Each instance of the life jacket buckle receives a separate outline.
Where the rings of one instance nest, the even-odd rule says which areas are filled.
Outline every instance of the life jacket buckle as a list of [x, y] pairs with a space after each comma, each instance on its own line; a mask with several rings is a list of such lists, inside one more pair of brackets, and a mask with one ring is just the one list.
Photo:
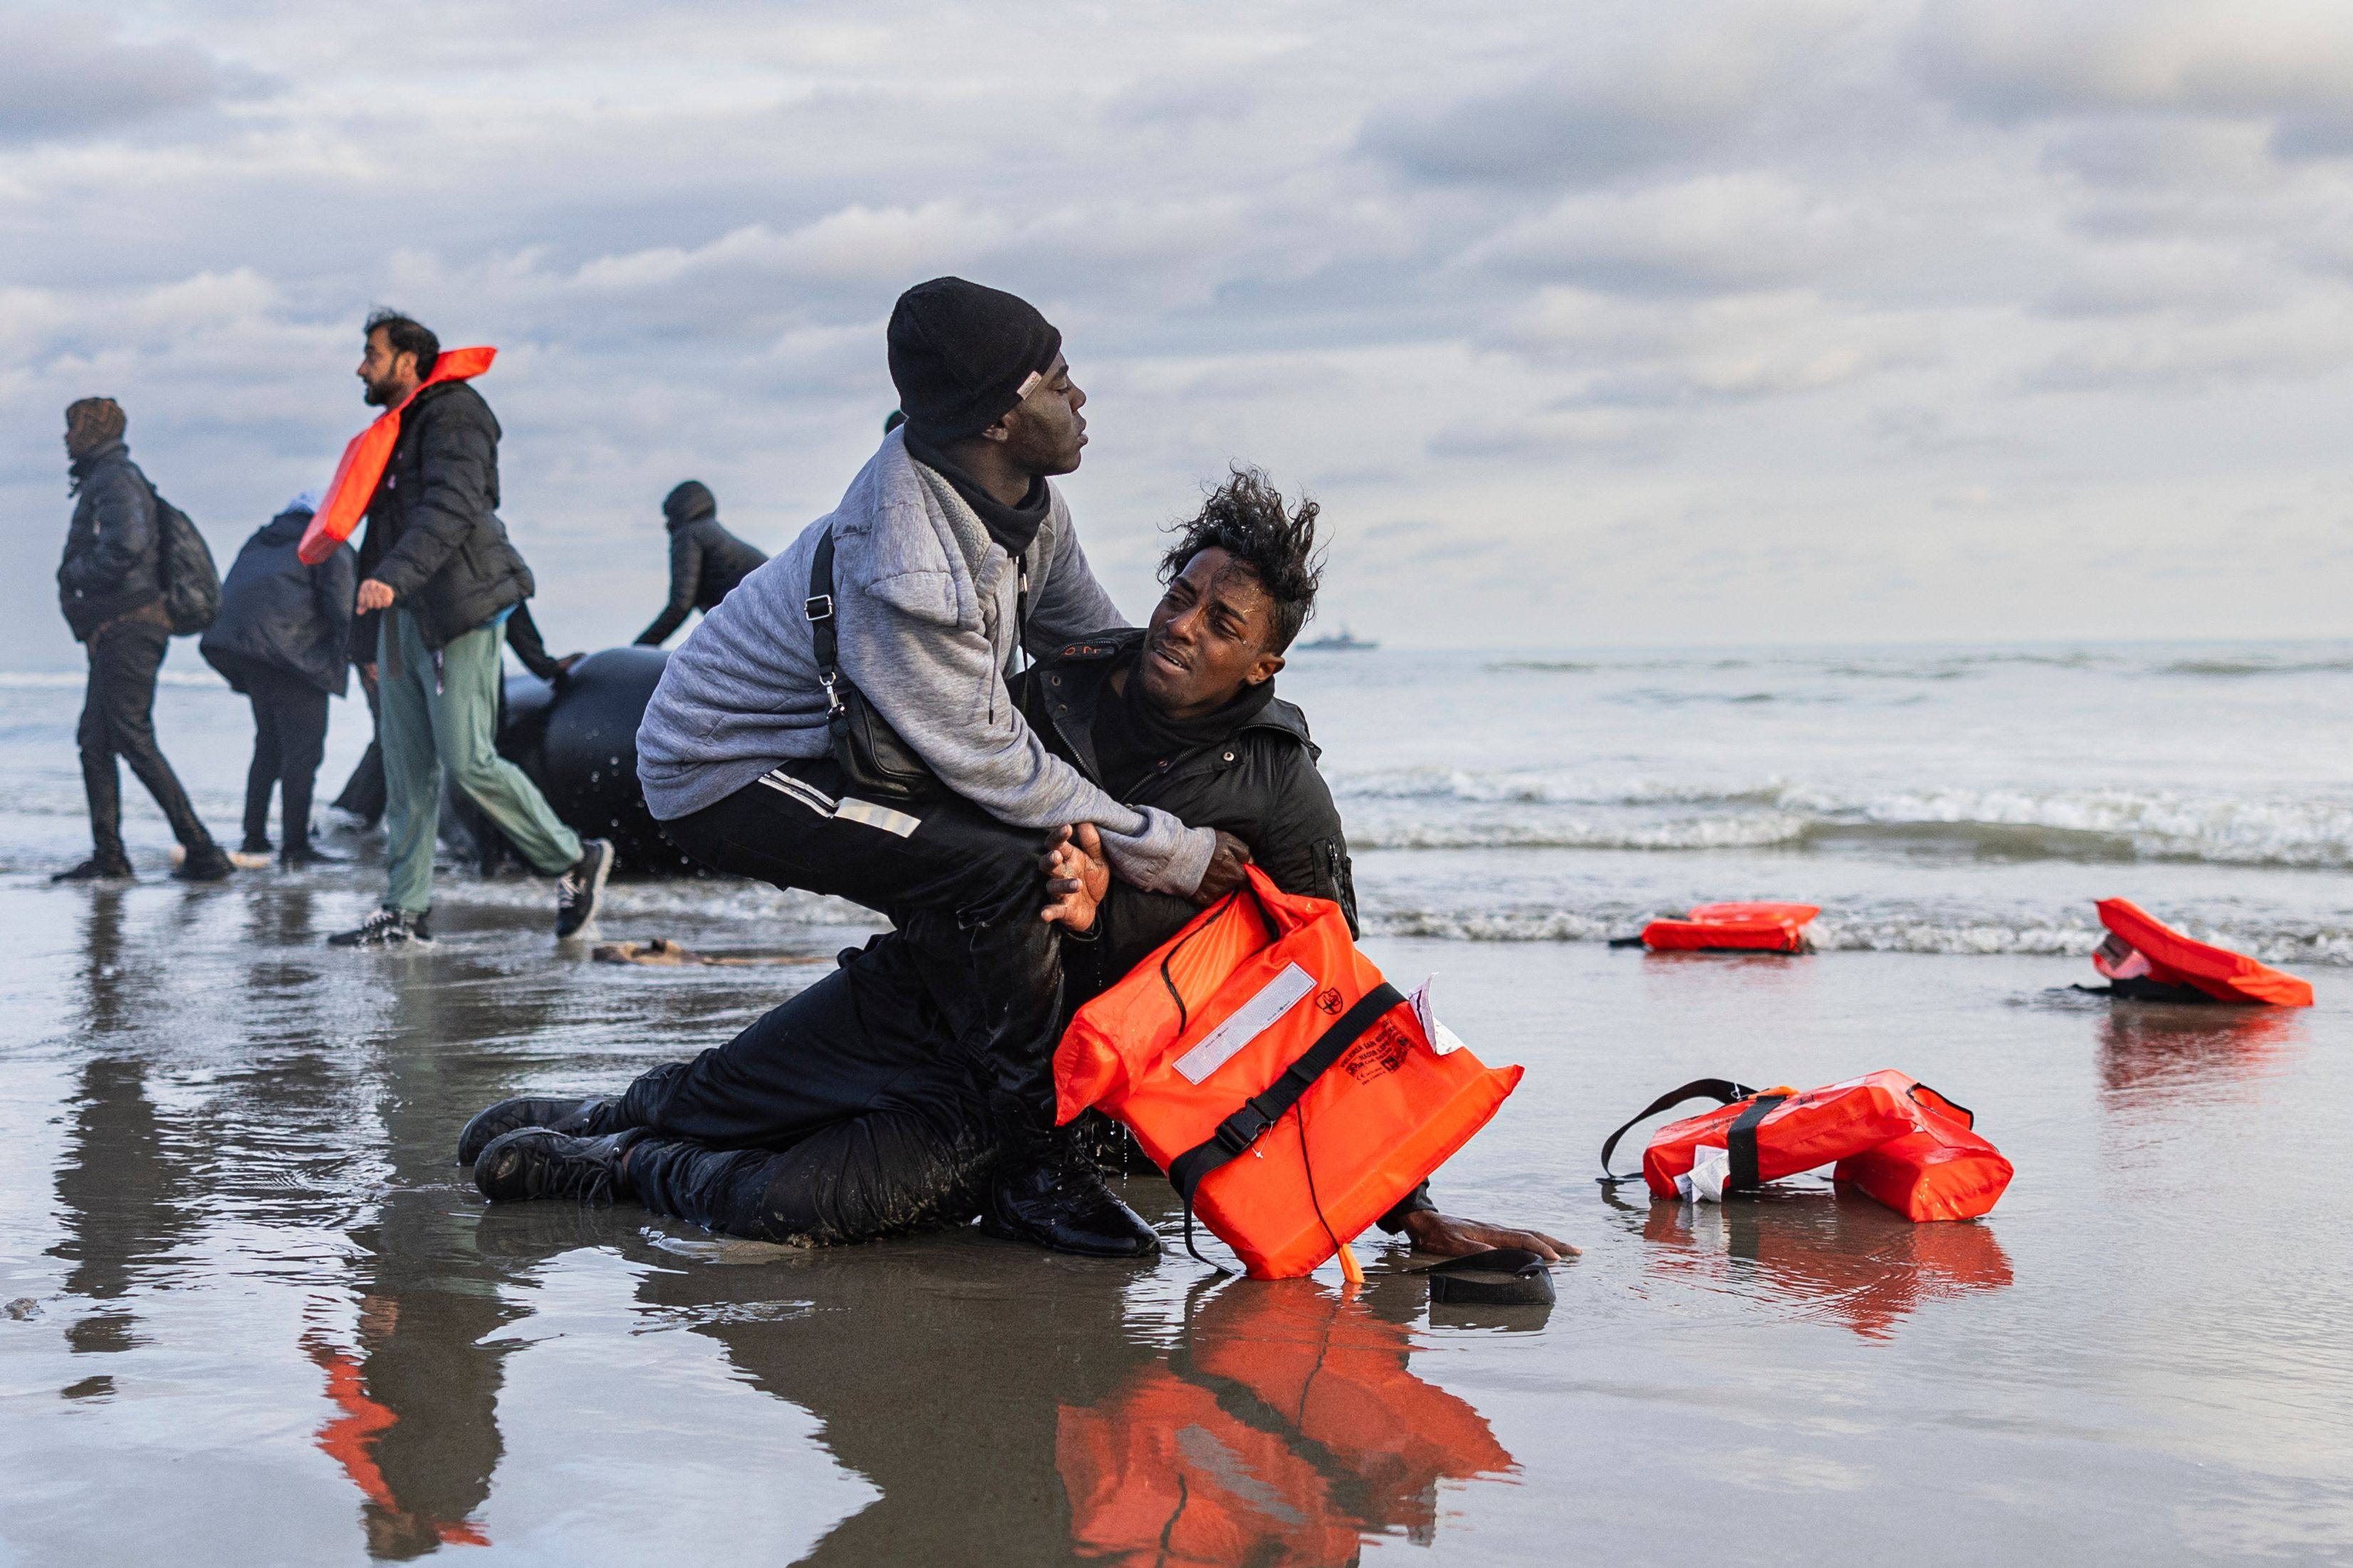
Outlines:
[[834, 614], [834, 597], [830, 593], [810, 596], [805, 599], [804, 607], [805, 618], [813, 623], [831, 619]]

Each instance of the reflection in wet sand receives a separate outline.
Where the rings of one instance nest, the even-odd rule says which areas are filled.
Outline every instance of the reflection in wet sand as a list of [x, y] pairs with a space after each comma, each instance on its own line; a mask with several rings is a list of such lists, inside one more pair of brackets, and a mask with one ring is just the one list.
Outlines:
[[1435, 1540], [1438, 1482], [1511, 1472], [1514, 1462], [1475, 1408], [1409, 1372], [1408, 1331], [1307, 1280], [1262, 1285], [1230, 1283], [1204, 1292], [1176, 1353], [1135, 1369], [1110, 1396], [1084, 1407], [1062, 1406], [1058, 1419], [1057, 1462], [1071, 1509], [1071, 1536], [1081, 1557], [1125, 1563], [1343, 1563], [1356, 1561], [1359, 1534], [1400, 1533], [1423, 1545]]
[[979, 1561], [1324, 1564], [1356, 1562], [1362, 1535], [1396, 1533], [1427, 1544], [1436, 1533], [1438, 1483], [1511, 1472], [1515, 1466], [1474, 1407], [1410, 1372], [1411, 1335], [1399, 1315], [1419, 1302], [1418, 1288], [1373, 1305], [1310, 1282], [1196, 1284], [1171, 1336], [1132, 1298], [1142, 1279], [1132, 1269], [1045, 1258], [965, 1237], [798, 1256], [776, 1252], [754, 1266], [660, 1267], [641, 1279], [639, 1299], [669, 1322], [692, 1321], [756, 1387], [817, 1415], [823, 1446], [882, 1495], [834, 1528], [804, 1561], [812, 1564]]
[[2117, 1001], [2099, 1026], [2099, 1080], [2103, 1107], [2113, 1113], [2151, 1102], [2243, 1092], [2250, 1084], [2279, 1069], [2283, 1057], [2306, 1038], [2302, 1014], [2278, 1008]]
[[2011, 1264], [1984, 1221], [1912, 1223], [1866, 1197], [1844, 1192], [1794, 1190], [1762, 1194], [1719, 1205], [1690, 1205], [1670, 1200], [1652, 1202], [1642, 1226], [1643, 1238], [1656, 1246], [1647, 1264], [1652, 1273], [1833, 1319], [1865, 1339], [1891, 1339], [1898, 1324], [1926, 1303], [2011, 1284]]

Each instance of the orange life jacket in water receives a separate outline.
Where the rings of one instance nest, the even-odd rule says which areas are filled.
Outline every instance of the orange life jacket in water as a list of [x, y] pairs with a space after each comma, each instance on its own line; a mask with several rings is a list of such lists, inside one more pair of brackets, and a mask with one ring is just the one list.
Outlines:
[[2127, 900], [2107, 898], [2094, 905], [2110, 935], [2093, 956], [2098, 973], [2118, 983], [2142, 978], [2161, 985], [2187, 986], [2220, 1001], [2293, 1006], [2312, 1006], [2315, 995], [2309, 983], [2249, 958], [2189, 938], [2160, 923]]
[[1723, 1079], [1698, 1079], [1662, 1097], [1608, 1137], [1601, 1154], [1605, 1173], [1619, 1139], [1637, 1122], [1691, 1099], [1707, 1097], [1724, 1102], [1720, 1109], [1669, 1124], [1655, 1131], [1644, 1154], [1643, 1175], [1653, 1196], [1672, 1199], [1682, 1191], [1677, 1178], [1690, 1179], [1704, 1150], [1724, 1149], [1727, 1162], [1721, 1192], [1751, 1190], [1782, 1177], [1835, 1163], [1834, 1177], [1916, 1221], [1970, 1218], [1990, 1210], [2011, 1177], [2012, 1166], [1991, 1143], [1973, 1131], [1973, 1114], [1905, 1073], [1884, 1070], [1801, 1093], [1786, 1087], [1759, 1091]]
[[427, 385], [474, 377], [489, 370], [498, 351], [488, 346], [444, 350], [437, 356], [433, 371], [401, 405], [384, 413], [348, 443], [319, 508], [298, 545], [298, 559], [312, 566], [323, 563], [352, 535], [366, 510], [399, 437], [402, 412]]
[[1356, 947], [1339, 907], [1329, 900], [1286, 894], [1252, 867], [1248, 888], [1214, 904], [1077, 1015], [1055, 1054], [1058, 1118], [1065, 1123], [1096, 1105], [1123, 1123], [1175, 1184], [1185, 1205], [1187, 1248], [1194, 1211], [1241, 1257], [1253, 1279], [1303, 1276], [1393, 1206], [1482, 1127], [1522, 1077], [1519, 1067], [1491, 1070], [1433, 1025]]
[[1820, 912], [1819, 907], [1795, 903], [1732, 903], [1705, 904], [1693, 908], [1685, 919], [1652, 921], [1641, 933], [1641, 944], [1653, 951], [1760, 951], [1795, 953], [1811, 951], [1803, 928]]

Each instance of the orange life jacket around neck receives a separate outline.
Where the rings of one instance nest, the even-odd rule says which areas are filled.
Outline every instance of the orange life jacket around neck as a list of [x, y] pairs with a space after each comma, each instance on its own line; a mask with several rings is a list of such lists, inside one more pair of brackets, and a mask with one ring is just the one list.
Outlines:
[[1252, 1279], [1284, 1279], [1309, 1273], [1399, 1201], [1483, 1126], [1521, 1079], [1521, 1068], [1489, 1069], [1427, 1017], [1427, 1001], [1400, 995], [1356, 947], [1339, 907], [1330, 900], [1285, 894], [1253, 866], [1248, 888], [1212, 905], [1114, 985], [1081, 1008], [1055, 1053], [1058, 1119], [1065, 1123], [1096, 1105], [1125, 1125], [1185, 1199], [1188, 1248], [1194, 1211], [1241, 1257]]
[[498, 351], [489, 346], [443, 350], [437, 357], [433, 371], [400, 405], [382, 414], [347, 444], [322, 500], [298, 546], [298, 558], [307, 565], [324, 563], [353, 534], [370, 503], [399, 437], [403, 410], [428, 385], [476, 377], [490, 369]]

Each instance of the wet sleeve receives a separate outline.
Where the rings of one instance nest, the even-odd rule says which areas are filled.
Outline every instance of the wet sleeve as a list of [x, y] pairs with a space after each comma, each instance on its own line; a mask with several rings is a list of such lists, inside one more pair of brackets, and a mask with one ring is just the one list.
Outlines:
[[356, 553], [348, 544], [338, 547], [327, 560], [312, 570], [313, 591], [318, 610], [336, 646], [348, 646], [352, 640], [355, 602], [356, 578]]
[[670, 550], [670, 594], [666, 606], [636, 639], [638, 646], [659, 647], [682, 625], [696, 602], [703, 563], [702, 549], [691, 528], [681, 528], [671, 534]]
[[1331, 900], [1340, 904], [1353, 936], [1361, 936], [1351, 870], [1341, 818], [1325, 783], [1305, 747], [1295, 747], [1282, 765], [1274, 797], [1255, 841], [1241, 834], [1263, 870], [1286, 892]]
[[403, 597], [414, 594], [439, 570], [473, 529], [492, 514], [491, 498], [497, 443], [486, 418], [470, 417], [470, 411], [444, 398], [426, 410], [418, 430], [423, 492], [410, 513], [400, 541], [375, 567], [373, 575]]
[[1377, 1223], [1385, 1233], [1392, 1235], [1403, 1234], [1408, 1217], [1416, 1212], [1434, 1212], [1437, 1206], [1430, 1194], [1429, 1183], [1425, 1180], [1389, 1210], [1379, 1217]]

